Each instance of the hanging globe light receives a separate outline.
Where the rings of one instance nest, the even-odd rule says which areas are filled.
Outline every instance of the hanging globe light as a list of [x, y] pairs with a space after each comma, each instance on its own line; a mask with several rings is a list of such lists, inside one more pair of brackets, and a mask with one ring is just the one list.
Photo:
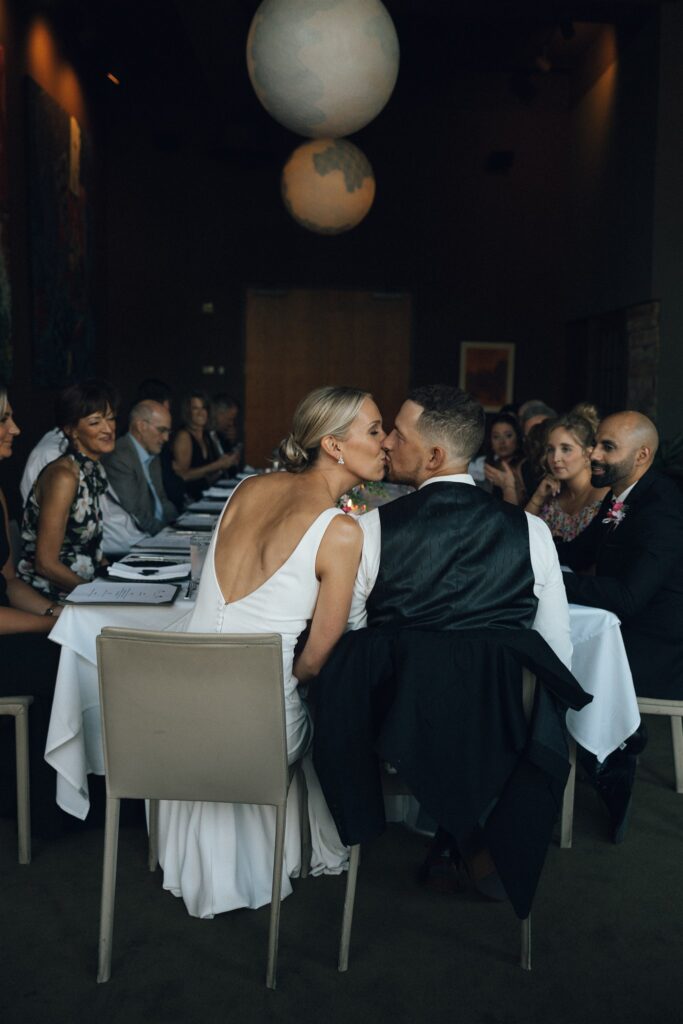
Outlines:
[[281, 185], [284, 204], [292, 217], [303, 227], [320, 234], [339, 234], [356, 226], [368, 213], [375, 197], [375, 181], [371, 165], [360, 149], [346, 139], [322, 139], [303, 144], [292, 153], [283, 169]]
[[298, 134], [314, 138], [345, 136], [359, 130], [377, 116], [391, 96], [398, 74], [399, 44], [393, 21], [380, 0], [263, 0], [253, 18], [247, 39], [247, 62], [250, 79], [260, 102], [276, 121]]

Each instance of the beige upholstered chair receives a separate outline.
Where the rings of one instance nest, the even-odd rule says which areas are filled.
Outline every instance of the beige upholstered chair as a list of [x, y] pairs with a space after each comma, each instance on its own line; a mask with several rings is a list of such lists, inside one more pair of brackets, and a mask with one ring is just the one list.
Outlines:
[[[351, 846], [343, 913], [338, 965], [339, 971], [343, 972], [348, 969], [349, 950], [358, 870], [360, 859], [360, 845]], [[561, 829], [561, 845], [570, 847], [573, 809], [576, 746], [573, 740], [570, 744], [570, 758], [571, 768], [562, 808]], [[520, 965], [524, 970], [531, 970], [531, 924], [530, 915], [521, 922]], [[386, 796], [410, 795], [410, 790], [403, 784], [398, 776], [382, 773], [382, 785]], [[526, 715], [530, 718], [536, 683], [536, 677], [525, 668], [523, 676], [523, 698]]]
[[[120, 799], [125, 797], [263, 804], [276, 807], [276, 831], [266, 985], [275, 987], [286, 806], [290, 772], [287, 761], [281, 643], [279, 634], [237, 635], [174, 633], [106, 628], [97, 640], [107, 797], [100, 928], [98, 983], [110, 978]], [[155, 834], [149, 858], [156, 863]]]
[[16, 772], [17, 798], [18, 848], [18, 859], [20, 864], [29, 864], [31, 860], [30, 799], [28, 739], [28, 709], [33, 700], [33, 696], [0, 697], [0, 715], [9, 715], [15, 718]]
[[637, 701], [639, 709], [642, 715], [648, 714], [670, 716], [674, 762], [675, 788], [677, 793], [683, 794], [683, 701], [664, 698], [661, 699], [638, 697]]

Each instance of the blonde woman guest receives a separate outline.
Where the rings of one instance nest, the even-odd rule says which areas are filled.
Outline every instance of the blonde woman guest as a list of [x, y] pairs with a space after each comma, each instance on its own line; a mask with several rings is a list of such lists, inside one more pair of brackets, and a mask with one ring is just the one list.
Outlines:
[[591, 483], [591, 456], [595, 440], [595, 426], [586, 418], [573, 412], [554, 420], [549, 427], [546, 448], [546, 463], [548, 471], [527, 504], [526, 511], [542, 518], [548, 525], [554, 537], [562, 541], [571, 541], [590, 523], [597, 513], [609, 488], [596, 488]]
[[[336, 507], [339, 497], [363, 480], [381, 480], [385, 474], [384, 433], [379, 410], [370, 395], [352, 388], [328, 387], [313, 390], [296, 409], [291, 433], [280, 447], [280, 463], [288, 471], [246, 479], [235, 489], [214, 532], [189, 629], [196, 632], [243, 633], [277, 632], [282, 635], [287, 746], [290, 763], [305, 754], [311, 740], [313, 726], [297, 685], [315, 678], [346, 627], [362, 545], [361, 526]], [[266, 905], [271, 899], [274, 809], [246, 805], [162, 802], [160, 812], [160, 861], [164, 870], [164, 887], [183, 899], [190, 915], [207, 918], [225, 910]], [[311, 867], [312, 873], [338, 873], [345, 866], [347, 853], [338, 836], [309, 757], [304, 763], [307, 777], [313, 853]], [[283, 898], [292, 892], [289, 877], [299, 872], [301, 856], [296, 805], [287, 813]], [[310, 629], [300, 652], [295, 657], [295, 647], [310, 621]]]
[[102, 548], [103, 524], [100, 501], [108, 486], [105, 472], [100, 463], [102, 456], [113, 451], [115, 444], [115, 418], [117, 398], [114, 388], [105, 381], [91, 379], [68, 387], [60, 395], [57, 408], [57, 424], [66, 436], [68, 444], [64, 454], [47, 465], [35, 481], [27, 499], [22, 525], [24, 556], [17, 567], [21, 578], [54, 601], [64, 598], [78, 585], [93, 579], [98, 568], [105, 564]]

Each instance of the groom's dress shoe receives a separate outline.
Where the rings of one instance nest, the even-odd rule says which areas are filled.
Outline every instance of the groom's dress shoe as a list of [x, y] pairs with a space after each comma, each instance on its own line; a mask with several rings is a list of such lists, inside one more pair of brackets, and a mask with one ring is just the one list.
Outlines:
[[632, 793], [637, 759], [635, 754], [619, 750], [610, 755], [603, 763], [596, 762], [595, 786], [607, 809], [610, 817], [612, 841], [616, 844], [622, 843], [625, 837], [632, 797]]

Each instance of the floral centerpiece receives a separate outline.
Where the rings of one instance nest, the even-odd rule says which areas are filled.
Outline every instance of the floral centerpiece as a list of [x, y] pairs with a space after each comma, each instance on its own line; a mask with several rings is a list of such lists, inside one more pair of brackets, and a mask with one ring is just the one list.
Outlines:
[[357, 515], [361, 515], [367, 511], [368, 507], [368, 499], [370, 495], [378, 497], [387, 497], [387, 493], [386, 489], [381, 481], [366, 481], [353, 488], [338, 499], [337, 506], [346, 513], [351, 513]]

